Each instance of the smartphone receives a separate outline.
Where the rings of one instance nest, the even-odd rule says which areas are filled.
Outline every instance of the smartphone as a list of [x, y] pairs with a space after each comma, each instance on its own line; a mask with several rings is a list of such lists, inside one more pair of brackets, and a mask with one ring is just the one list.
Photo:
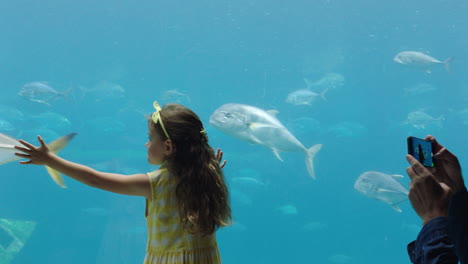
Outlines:
[[434, 167], [433, 159], [432, 154], [432, 142], [428, 141], [415, 137], [410, 136], [407, 139], [408, 150], [408, 154], [412, 155], [414, 157], [422, 164], [427, 167]]

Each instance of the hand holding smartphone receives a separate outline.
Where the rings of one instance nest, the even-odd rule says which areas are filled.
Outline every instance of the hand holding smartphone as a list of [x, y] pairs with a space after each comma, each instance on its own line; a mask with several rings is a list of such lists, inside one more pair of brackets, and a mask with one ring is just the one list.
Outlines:
[[410, 136], [407, 139], [408, 150], [408, 154], [412, 155], [414, 157], [422, 164], [427, 167], [434, 167], [433, 159], [432, 146], [432, 142], [428, 141], [415, 137]]

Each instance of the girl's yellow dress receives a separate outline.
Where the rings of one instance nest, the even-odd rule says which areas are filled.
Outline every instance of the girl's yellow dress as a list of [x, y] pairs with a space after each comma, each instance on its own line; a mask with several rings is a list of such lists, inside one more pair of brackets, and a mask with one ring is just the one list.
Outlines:
[[144, 264], [217, 264], [221, 263], [215, 234], [209, 235], [190, 234], [184, 229], [180, 219], [178, 208], [178, 202], [175, 195], [175, 190], [177, 182], [175, 178], [170, 175], [166, 169], [160, 169], [153, 172], [147, 173], [151, 185], [152, 193], [151, 200], [147, 200], [147, 210], [146, 215], [148, 235], [147, 251]]

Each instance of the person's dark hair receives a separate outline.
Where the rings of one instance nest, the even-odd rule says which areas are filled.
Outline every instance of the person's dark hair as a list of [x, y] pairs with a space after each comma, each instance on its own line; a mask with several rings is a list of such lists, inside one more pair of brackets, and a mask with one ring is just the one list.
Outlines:
[[[207, 135], [202, 123], [198, 116], [191, 110], [179, 104], [166, 104], [160, 112], [161, 119], [175, 148], [173, 154], [165, 160], [165, 165], [169, 171], [177, 177], [179, 181], [176, 188], [176, 194], [179, 204], [179, 209], [181, 220], [186, 230], [191, 233], [211, 234], [221, 227], [229, 225], [232, 221], [228, 189], [225, 183], [224, 176], [219, 163], [215, 156], [213, 149], [209, 145]], [[153, 123], [154, 127], [163, 140], [167, 139], [158, 121], [158, 125]]]

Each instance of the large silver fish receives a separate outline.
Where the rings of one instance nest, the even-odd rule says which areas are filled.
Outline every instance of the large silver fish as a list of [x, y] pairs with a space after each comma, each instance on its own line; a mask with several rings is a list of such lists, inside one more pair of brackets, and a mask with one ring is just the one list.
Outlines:
[[50, 105], [51, 102], [61, 98], [67, 99], [67, 95], [71, 90], [71, 88], [63, 92], [59, 92], [44, 82], [32, 82], [24, 85], [20, 91], [19, 95], [31, 101], [48, 105]]
[[397, 180], [404, 177], [401, 175], [394, 175], [386, 174], [381, 172], [373, 171], [369, 171], [360, 175], [356, 181], [354, 187], [357, 191], [370, 198], [382, 201], [385, 203], [389, 204], [392, 208], [398, 212], [402, 212], [398, 205], [400, 203], [408, 199], [408, 190]]
[[238, 139], [252, 143], [261, 145], [271, 149], [278, 159], [283, 160], [278, 153], [282, 151], [295, 152], [302, 152], [306, 156], [305, 160], [308, 172], [311, 177], [315, 179], [313, 160], [315, 156], [321, 148], [323, 144], [317, 144], [308, 149], [304, 147], [302, 143], [284, 127], [282, 123], [275, 117], [276, 111], [266, 111], [262, 109], [248, 105], [229, 103], [222, 106], [215, 110], [211, 116], [209, 121], [215, 128], [228, 135]]
[[450, 71], [450, 63], [453, 59], [453, 56], [443, 61], [438, 60], [428, 55], [421, 52], [413, 51], [404, 51], [399, 53], [394, 57], [393, 61], [400, 64], [414, 67], [421, 68], [427, 72], [427, 73], [431, 73], [430, 67], [439, 64], [443, 65], [447, 71]]

